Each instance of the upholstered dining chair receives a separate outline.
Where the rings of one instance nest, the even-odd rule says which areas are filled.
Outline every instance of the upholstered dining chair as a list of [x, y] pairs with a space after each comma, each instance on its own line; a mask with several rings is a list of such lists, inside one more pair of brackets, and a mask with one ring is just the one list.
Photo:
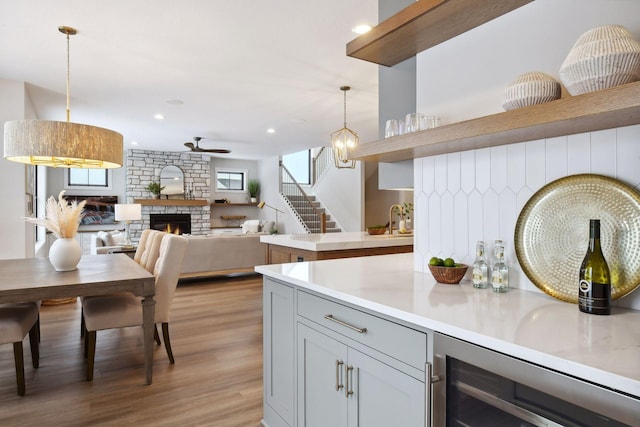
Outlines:
[[[176, 235], [159, 232], [161, 235], [148, 234], [146, 242], [151, 245], [146, 261], [154, 259], [153, 247], [157, 247], [157, 255], [151, 271], [155, 277], [155, 323], [161, 323], [165, 347], [170, 363], [174, 363], [169, 334], [170, 308], [177, 284], [185, 251], [188, 243], [186, 238]], [[100, 330], [138, 326], [142, 326], [142, 308], [140, 299], [128, 293], [101, 296], [96, 296], [83, 300], [82, 305], [85, 328], [85, 353], [87, 357], [87, 380], [92, 380], [93, 376], [96, 342], [96, 332]], [[156, 329], [156, 337], [159, 339]]]
[[39, 368], [39, 342], [40, 338], [39, 321], [39, 316], [40, 302], [27, 302], [29, 303], [0, 304], [0, 344], [13, 343], [14, 356], [18, 395], [24, 396], [25, 392], [24, 358], [23, 355], [23, 341], [26, 335], [29, 333], [32, 363], [34, 368]]
[[[152, 274], [153, 274], [156, 262], [158, 258], [160, 245], [162, 238], [166, 233], [158, 230], [146, 229], [142, 231], [134, 256], [134, 260]], [[84, 321], [85, 321], [83, 313], [85, 309], [81, 308], [81, 319], [80, 334], [83, 338], [86, 329]], [[95, 297], [93, 296], [86, 296], [80, 298], [83, 308], [84, 304], [84, 301]], [[159, 345], [159, 338], [156, 339]]]

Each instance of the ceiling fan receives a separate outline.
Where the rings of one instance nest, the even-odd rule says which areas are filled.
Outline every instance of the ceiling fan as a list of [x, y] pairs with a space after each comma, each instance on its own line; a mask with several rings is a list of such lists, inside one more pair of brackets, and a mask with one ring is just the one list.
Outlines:
[[199, 146], [199, 142], [204, 138], [200, 137], [193, 137], [195, 144], [191, 142], [185, 142], [184, 145], [190, 149], [193, 153], [194, 152], [213, 153], [226, 154], [230, 153], [232, 151], [225, 149], [210, 149], [200, 148]]

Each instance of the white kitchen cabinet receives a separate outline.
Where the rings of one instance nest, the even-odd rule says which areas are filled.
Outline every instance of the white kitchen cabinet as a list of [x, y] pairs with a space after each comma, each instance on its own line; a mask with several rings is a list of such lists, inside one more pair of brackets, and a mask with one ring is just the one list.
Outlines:
[[425, 426], [425, 404], [426, 396], [424, 367], [427, 361], [427, 334], [356, 309], [303, 291], [297, 291], [298, 318], [297, 335], [297, 418], [299, 427], [329, 426], [368, 427], [399, 425], [409, 427]]
[[294, 288], [265, 277], [263, 290], [264, 360], [264, 410], [263, 417], [265, 424], [269, 427], [294, 426], [295, 390], [295, 319]]
[[348, 420], [347, 416], [348, 398], [346, 397], [345, 372], [348, 361], [347, 346], [300, 323], [298, 329], [298, 426], [313, 427], [346, 427]]
[[424, 426], [425, 414], [425, 383], [418, 380], [373, 358], [303, 324], [298, 323], [298, 426], [305, 427], [341, 426], [350, 427], [364, 426], [371, 427], [396, 426], [413, 427]]
[[264, 298], [264, 403], [263, 424], [267, 427], [325, 427], [354, 426], [371, 427], [397, 425], [405, 427], [424, 427], [426, 414], [425, 366], [427, 361], [427, 333], [361, 310], [356, 307], [300, 290], [296, 286], [265, 277], [263, 290]]

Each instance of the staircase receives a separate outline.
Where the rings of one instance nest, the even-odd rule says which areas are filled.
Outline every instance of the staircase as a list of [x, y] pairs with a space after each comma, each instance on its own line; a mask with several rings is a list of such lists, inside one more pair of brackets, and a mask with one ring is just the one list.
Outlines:
[[[300, 221], [305, 224], [306, 227], [311, 234], [321, 233], [321, 220], [316, 212], [322, 213], [326, 214], [326, 232], [339, 232], [342, 230], [337, 227], [335, 221], [331, 220], [330, 214], [326, 213], [326, 210], [314, 195], [300, 196], [302, 195], [288, 194], [283, 190], [283, 194], [287, 203], [296, 214]], [[309, 209], [309, 199], [313, 206], [313, 210]]]
[[284, 165], [280, 162], [281, 175], [280, 180], [280, 192], [300, 223], [310, 235], [325, 232], [339, 232], [342, 230], [337, 227], [335, 221], [330, 220], [330, 215], [326, 213], [326, 209], [321, 204], [314, 195], [308, 195]]

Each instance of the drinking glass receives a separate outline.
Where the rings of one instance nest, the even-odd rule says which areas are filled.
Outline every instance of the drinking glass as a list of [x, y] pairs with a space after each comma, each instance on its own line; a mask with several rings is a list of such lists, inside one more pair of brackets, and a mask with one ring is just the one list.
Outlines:
[[391, 119], [386, 121], [385, 130], [385, 138], [387, 138], [395, 136], [399, 134], [398, 125], [398, 121], [395, 119]]
[[417, 113], [410, 113], [406, 115], [405, 120], [405, 131], [406, 133], [415, 132], [419, 130], [419, 117]]

